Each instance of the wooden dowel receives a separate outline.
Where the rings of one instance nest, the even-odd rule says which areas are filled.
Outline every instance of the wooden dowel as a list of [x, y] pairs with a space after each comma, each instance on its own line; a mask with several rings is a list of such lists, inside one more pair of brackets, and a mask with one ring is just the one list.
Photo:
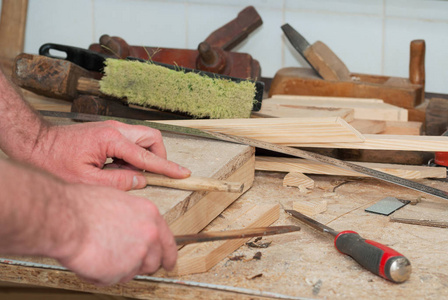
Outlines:
[[242, 193], [244, 188], [244, 184], [239, 182], [229, 182], [221, 180], [211, 178], [203, 177], [197, 177], [191, 176], [187, 178], [183, 179], [175, 179], [162, 175], [150, 173], [144, 173], [148, 185], [160, 186], [174, 188], [183, 190], [198, 191], [218, 191], [227, 192]]
[[300, 230], [299, 226], [288, 225], [290, 226], [257, 227], [259, 228], [247, 228], [235, 230], [220, 231], [199, 233], [200, 234], [180, 235], [175, 236], [176, 245], [180, 246], [195, 243], [232, 239], [239, 239], [271, 235], [287, 233]]

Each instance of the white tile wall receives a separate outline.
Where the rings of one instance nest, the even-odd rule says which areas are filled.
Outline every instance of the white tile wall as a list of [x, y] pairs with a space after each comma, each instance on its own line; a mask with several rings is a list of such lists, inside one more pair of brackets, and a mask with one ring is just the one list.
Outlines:
[[288, 66], [306, 66], [302, 59], [292, 48], [282, 34], [281, 25], [288, 22], [306, 37], [310, 43], [320, 40], [327, 44], [345, 63], [351, 71], [365, 73], [407, 77], [409, 64], [409, 44], [414, 39], [425, 39], [427, 48], [426, 55], [426, 91], [448, 93], [448, 56], [446, 52], [448, 42], [448, 1], [424, 0], [206, 0], [29, 0], [29, 6], [25, 48], [27, 52], [36, 53], [40, 45], [46, 42], [54, 42], [83, 47], [87, 47], [90, 43], [97, 42], [100, 35], [105, 33], [121, 36], [131, 44], [180, 48], [194, 48], [214, 30], [234, 18], [241, 9], [248, 5], [254, 5], [265, 23], [234, 51], [248, 52], [261, 63], [263, 76], [272, 77], [278, 69]]

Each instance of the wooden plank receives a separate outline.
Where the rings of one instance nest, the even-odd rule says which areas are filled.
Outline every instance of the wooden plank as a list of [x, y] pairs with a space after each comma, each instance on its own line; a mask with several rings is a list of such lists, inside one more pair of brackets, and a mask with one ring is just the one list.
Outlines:
[[386, 128], [386, 121], [374, 120], [373, 120], [354, 119], [353, 121], [349, 122], [350, 125], [362, 134], [374, 134], [383, 133], [383, 132]]
[[337, 97], [302, 96], [290, 95], [273, 95], [272, 98], [263, 100], [263, 106], [265, 102], [270, 103], [274, 103], [280, 106], [286, 106], [292, 109], [296, 106], [301, 107], [316, 107], [339, 108], [350, 108], [354, 110], [354, 118], [357, 119], [393, 121], [408, 121], [408, 112], [406, 109], [385, 103], [380, 99], [365, 99], [359, 98]]
[[[204, 196], [181, 216], [172, 221], [170, 219], [168, 213], [164, 214], [165, 219], [170, 220], [169, 223], [170, 228], [174, 234], [185, 234], [196, 233], [200, 231], [204, 228], [242, 194], [215, 192], [210, 192]], [[252, 185], [254, 177], [254, 170], [255, 156], [253, 155], [244, 165], [228, 177], [229, 180], [236, 180], [244, 182], [244, 188], [243, 193], [247, 191]]]
[[444, 203], [439, 203], [426, 201], [422, 201], [414, 205], [408, 205], [393, 213], [393, 214], [390, 218], [391, 223], [392, 222], [404, 223], [408, 224], [433, 227], [448, 228], [448, 204]]
[[387, 150], [421, 151], [427, 151], [431, 152], [438, 151], [448, 152], [448, 136], [422, 136], [400, 135], [370, 134], [363, 134], [365, 140], [361, 143], [340, 142], [316, 143], [298, 143], [286, 144], [295, 147], [306, 147], [329, 148], [360, 149]]
[[1, 2], [0, 33], [0, 62], [3, 66], [6, 73], [9, 75], [12, 70], [12, 63], [15, 57], [23, 51], [24, 47], [24, 42], [26, 22], [27, 14], [28, 0], [4, 0]]
[[[193, 176], [207, 177], [232, 181], [238, 181], [244, 183], [244, 192], [252, 186], [254, 171], [254, 149], [251, 147], [204, 139], [182, 137], [171, 134], [164, 134], [164, 141], [169, 159], [190, 169]], [[242, 193], [185, 191], [161, 187], [149, 186], [143, 189], [131, 191], [128, 193], [146, 198], [155, 203], [175, 234], [185, 234], [196, 233], [201, 230], [229, 205], [239, 197]], [[210, 213], [205, 214], [204, 210], [210, 209]]]
[[394, 121], [386, 121], [385, 124], [385, 130], [380, 134], [397, 135], [421, 135], [422, 131], [423, 123], [421, 122], [410, 121], [406, 122]]
[[293, 204], [292, 209], [311, 217], [326, 211], [327, 209], [327, 201], [325, 200], [302, 200], [300, 201], [294, 201]]
[[[299, 172], [307, 174], [336, 175], [346, 176], [367, 177], [365, 174], [361, 174], [353, 171], [347, 170], [334, 166], [308, 160], [296, 158], [274, 157], [269, 157], [257, 156], [256, 159], [255, 169], [263, 171], [290, 172]], [[410, 179], [435, 178], [446, 178], [446, 168], [408, 165], [386, 164], [358, 162], [354, 162], [353, 163], [367, 167], [403, 178]]]
[[294, 117], [299, 118], [311, 118], [334, 117], [340, 117], [346, 121], [351, 122], [354, 118], [354, 109], [350, 108], [319, 107], [311, 106], [290, 105], [277, 103], [271, 99], [264, 99], [260, 111], [256, 112], [252, 112], [252, 117], [265, 117], [288, 118]]
[[408, 122], [398, 121], [388, 121], [368, 120], [356, 119], [348, 123], [362, 134], [377, 134], [400, 135], [421, 135], [422, 131], [423, 123], [421, 122], [407, 121]]
[[284, 177], [283, 182], [283, 186], [296, 187], [302, 188], [306, 189], [307, 188], [311, 189], [314, 188], [314, 180], [313, 180], [307, 176], [302, 173], [298, 172], [290, 172]]
[[0, 264], [0, 272], [3, 281], [12, 282], [62, 289], [118, 296], [128, 297], [138, 299], [195, 299], [199, 300], [218, 299], [235, 299], [239, 300], [262, 299], [267, 299], [266, 297], [241, 293], [229, 290], [224, 290], [214, 289], [213, 286], [207, 287], [206, 284], [201, 286], [188, 285], [181, 282], [166, 283], [162, 282], [152, 281], [133, 280], [125, 284], [117, 284], [112, 286], [100, 287], [88, 283], [80, 279], [73, 272], [10, 265], [6, 264]]
[[[174, 270], [168, 273], [169, 276], [178, 276], [206, 272], [227, 256], [247, 242], [250, 238], [238, 239], [218, 241], [211, 243], [205, 243], [188, 245], [180, 250], [177, 264]], [[226, 216], [227, 221], [217, 226], [208, 228], [207, 230], [214, 231], [230, 230], [242, 228], [249, 228], [269, 226], [279, 218], [280, 208], [279, 204], [270, 204], [266, 205], [254, 205], [246, 209], [238, 211], [236, 215]]]
[[223, 133], [231, 135], [247, 137], [267, 142], [280, 144], [303, 143], [330, 142], [343, 141], [355, 143], [359, 143], [363, 141], [363, 136], [349, 125], [341, 118], [336, 117], [334, 118], [286, 118], [232, 119], [189, 120], [157, 121], [161, 123], [182, 126]]

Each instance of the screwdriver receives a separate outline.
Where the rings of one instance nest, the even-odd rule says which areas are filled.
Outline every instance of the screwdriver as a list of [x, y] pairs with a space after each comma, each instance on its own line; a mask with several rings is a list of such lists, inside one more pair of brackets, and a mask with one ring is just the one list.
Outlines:
[[394, 250], [386, 246], [376, 242], [362, 238], [359, 234], [353, 231], [349, 230], [338, 232], [333, 229], [310, 218], [294, 210], [286, 210], [286, 212], [310, 226], [322, 232], [326, 232], [335, 237], [334, 244], [337, 250], [342, 253], [350, 256], [362, 266], [373, 273], [393, 282], [400, 283], [409, 279], [412, 269], [410, 262], [406, 257]]

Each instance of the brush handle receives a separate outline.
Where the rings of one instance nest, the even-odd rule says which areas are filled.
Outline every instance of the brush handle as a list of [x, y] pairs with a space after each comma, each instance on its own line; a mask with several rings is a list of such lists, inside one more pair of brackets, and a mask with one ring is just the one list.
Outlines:
[[[79, 94], [78, 85], [81, 78], [89, 82], [91, 76], [90, 72], [69, 61], [42, 56], [22, 53], [16, 57], [12, 77], [14, 82], [21, 87], [32, 91], [38, 94], [54, 98], [69, 100], [76, 98]], [[90, 87], [88, 91], [94, 94], [99, 94], [99, 86], [96, 82], [96, 90]]]
[[190, 177], [182, 179], [175, 179], [167, 177], [163, 175], [156, 174], [150, 173], [144, 173], [148, 185], [167, 187], [185, 190], [196, 191], [218, 191], [225, 192], [242, 193], [244, 187], [244, 183], [234, 182], [230, 182], [211, 178], [190, 176]]

